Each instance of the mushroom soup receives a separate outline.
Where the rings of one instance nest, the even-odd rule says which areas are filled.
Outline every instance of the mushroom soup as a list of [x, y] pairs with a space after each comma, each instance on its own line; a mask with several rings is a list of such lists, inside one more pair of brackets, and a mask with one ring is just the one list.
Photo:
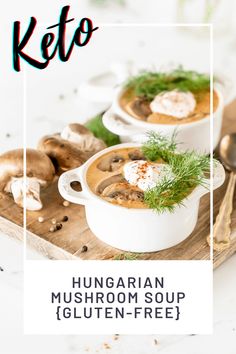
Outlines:
[[[149, 123], [162, 124], [183, 124], [198, 121], [210, 115], [210, 90], [203, 90], [192, 93], [190, 92], [187, 93], [174, 90], [170, 92], [164, 92], [156, 96], [156, 98], [152, 101], [144, 97], [140, 97], [136, 95], [133, 89], [128, 88], [123, 93], [120, 98], [119, 102], [122, 109], [136, 119]], [[215, 112], [219, 103], [219, 98], [217, 93], [213, 90], [213, 112]], [[169, 112], [172, 114], [167, 114]]]
[[129, 208], [149, 208], [144, 201], [144, 191], [155, 186], [158, 178], [163, 176], [164, 167], [169, 166], [162, 160], [158, 160], [154, 162], [147, 161], [139, 148], [124, 148], [109, 152], [96, 159], [88, 168], [86, 177], [87, 183], [92, 192], [110, 203], [117, 204]]

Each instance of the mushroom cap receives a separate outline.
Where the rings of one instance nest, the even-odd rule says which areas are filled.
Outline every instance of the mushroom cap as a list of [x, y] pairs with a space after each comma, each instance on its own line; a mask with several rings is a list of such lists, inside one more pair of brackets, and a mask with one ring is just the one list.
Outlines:
[[[53, 165], [51, 161], [48, 156], [44, 153], [40, 151], [32, 149], [26, 149], [26, 177], [34, 177], [38, 179], [40, 183], [46, 184], [50, 183], [53, 179], [55, 174], [55, 170]], [[24, 173], [24, 149], [15, 149], [0, 155], [0, 191], [3, 191], [8, 182], [13, 178], [17, 178], [23, 177]]]
[[89, 157], [74, 144], [62, 138], [57, 134], [54, 135], [44, 136], [39, 142], [38, 147], [39, 150], [42, 151], [49, 156], [55, 165], [56, 169], [60, 169], [64, 171], [75, 168], [81, 166], [87, 159]]
[[77, 134], [86, 135], [93, 135], [91, 131], [83, 125], [82, 125], [78, 123], [70, 123], [72, 124], [68, 124], [68, 126], [66, 128], [72, 132]]
[[89, 158], [97, 152], [102, 150], [107, 147], [103, 140], [96, 138], [92, 132], [84, 126], [80, 124], [76, 123], [72, 123], [72, 124], [67, 125], [62, 131], [60, 135], [61, 138], [66, 140], [76, 145], [77, 148], [88, 154]]

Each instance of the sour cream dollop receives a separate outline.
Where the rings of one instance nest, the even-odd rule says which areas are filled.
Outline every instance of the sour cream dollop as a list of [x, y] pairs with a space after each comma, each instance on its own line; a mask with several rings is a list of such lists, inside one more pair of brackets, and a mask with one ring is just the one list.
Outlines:
[[185, 92], [174, 90], [168, 91], [157, 95], [150, 104], [150, 107], [153, 113], [158, 113], [173, 116], [179, 119], [185, 118], [195, 109], [196, 103], [194, 96], [191, 92]]
[[148, 162], [143, 160], [135, 160], [137, 161], [132, 161], [125, 164], [123, 170], [124, 176], [128, 183], [132, 184], [131, 185], [139, 187], [140, 189], [144, 191], [148, 189], [154, 188], [159, 180], [164, 177], [163, 176], [165, 170], [166, 172], [166, 168], [165, 164], [161, 164]]

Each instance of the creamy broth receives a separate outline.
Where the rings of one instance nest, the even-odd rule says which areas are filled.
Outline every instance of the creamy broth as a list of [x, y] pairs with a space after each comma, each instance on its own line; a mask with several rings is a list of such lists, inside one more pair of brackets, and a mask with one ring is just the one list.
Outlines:
[[[143, 191], [139, 188], [128, 183], [123, 176], [123, 167], [125, 163], [132, 161], [141, 160], [145, 159], [139, 148], [124, 148], [109, 152], [101, 156], [92, 163], [88, 168], [86, 177], [87, 183], [92, 192], [107, 201], [116, 204], [129, 208], [148, 208], [148, 207], [143, 200]], [[119, 191], [125, 192], [125, 196], [119, 196]], [[156, 163], [164, 163], [164, 161], [157, 160]], [[125, 198], [128, 194], [129, 198]]]
[[[179, 119], [173, 116], [157, 113], [152, 113], [150, 109], [150, 102], [144, 99], [142, 101], [137, 97], [131, 89], [127, 89], [120, 97], [120, 105], [124, 111], [131, 115], [135, 118], [139, 120], [144, 121], [148, 123], [161, 124], [183, 124], [192, 122], [200, 120], [208, 116], [210, 112], [210, 91], [205, 90], [193, 94], [196, 101], [196, 106], [193, 112], [191, 112], [186, 118]], [[217, 93], [213, 90], [213, 112], [215, 112], [219, 104], [219, 98]], [[136, 112], [131, 108], [134, 103], [142, 105], [142, 114]]]

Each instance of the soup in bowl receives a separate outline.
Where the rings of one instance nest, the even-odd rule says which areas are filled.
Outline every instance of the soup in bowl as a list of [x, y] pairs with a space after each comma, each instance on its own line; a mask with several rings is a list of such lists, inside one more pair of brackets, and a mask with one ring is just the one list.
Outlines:
[[[157, 98], [151, 101], [144, 97], [140, 97], [136, 95], [134, 90], [128, 88], [122, 92], [119, 101], [120, 107], [129, 115], [136, 119], [147, 123], [156, 124], [178, 125], [195, 122], [210, 116], [210, 89], [206, 89], [193, 93], [179, 92], [175, 90], [157, 95]], [[216, 112], [219, 102], [219, 95], [216, 90], [213, 90], [213, 113]], [[167, 107], [172, 104], [171, 100], [180, 107], [176, 108]], [[188, 110], [188, 107], [183, 107], [181, 111], [181, 104], [189, 105], [192, 110]]]
[[213, 101], [211, 106], [210, 76], [191, 71], [179, 70], [180, 69], [165, 73], [148, 72], [140, 74], [129, 80], [122, 86], [117, 89], [111, 108], [103, 115], [103, 122], [107, 129], [120, 136], [122, 142], [132, 141], [137, 142], [143, 142], [147, 131], [152, 130], [171, 136], [175, 130], [178, 132], [178, 140], [181, 144], [181, 150], [197, 150], [198, 152], [208, 154], [211, 148], [210, 135], [210, 123], [211, 109], [214, 117], [212, 147], [215, 148], [219, 140], [222, 122], [222, 117], [224, 105], [224, 99], [219, 87], [214, 87], [212, 94]]
[[[144, 155], [141, 144], [127, 143], [117, 145], [106, 149], [96, 154], [80, 167], [62, 174], [59, 180], [59, 190], [64, 199], [74, 203], [84, 205], [88, 224], [92, 232], [102, 241], [119, 249], [132, 252], [155, 252], [176, 245], [188, 237], [196, 226], [198, 214], [200, 197], [209, 192], [209, 178], [204, 177], [205, 183], [188, 185], [183, 184], [182, 193], [174, 167], [178, 163], [174, 154], [169, 164], [164, 158], [150, 159]], [[225, 176], [224, 170], [221, 164], [217, 163], [214, 169], [214, 176], [213, 189], [217, 188], [223, 183]], [[80, 181], [82, 188], [81, 192], [73, 190], [70, 184], [75, 181]], [[169, 183], [175, 189], [175, 193], [168, 187]], [[183, 160], [183, 164], [186, 170], [186, 164]]]

